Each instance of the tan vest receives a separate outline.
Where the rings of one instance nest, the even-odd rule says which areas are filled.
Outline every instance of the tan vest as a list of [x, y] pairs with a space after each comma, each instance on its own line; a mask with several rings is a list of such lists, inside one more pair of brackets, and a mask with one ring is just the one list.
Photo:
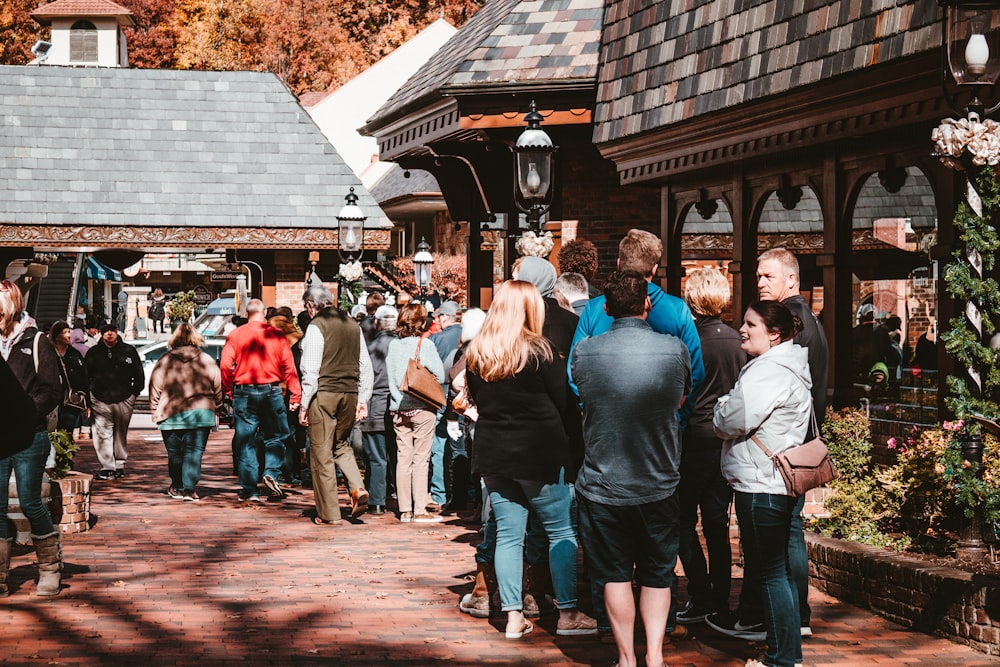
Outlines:
[[318, 384], [318, 391], [357, 394], [360, 371], [360, 328], [354, 320], [333, 307], [328, 307], [318, 313], [309, 324], [319, 329], [324, 339], [323, 357], [319, 371]]

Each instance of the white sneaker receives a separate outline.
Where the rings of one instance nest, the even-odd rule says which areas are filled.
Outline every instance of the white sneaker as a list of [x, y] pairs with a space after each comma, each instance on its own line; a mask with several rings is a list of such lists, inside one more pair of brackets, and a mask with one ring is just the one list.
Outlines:
[[415, 523], [437, 523], [443, 521], [443, 517], [439, 515], [434, 515], [426, 513], [420, 514], [415, 514], [411, 520]]

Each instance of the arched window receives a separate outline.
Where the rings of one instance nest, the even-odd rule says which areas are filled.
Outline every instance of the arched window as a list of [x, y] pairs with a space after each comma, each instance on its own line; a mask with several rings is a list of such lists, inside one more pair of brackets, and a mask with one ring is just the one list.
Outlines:
[[88, 20], [80, 20], [73, 24], [70, 35], [70, 62], [98, 62], [98, 38], [96, 26]]

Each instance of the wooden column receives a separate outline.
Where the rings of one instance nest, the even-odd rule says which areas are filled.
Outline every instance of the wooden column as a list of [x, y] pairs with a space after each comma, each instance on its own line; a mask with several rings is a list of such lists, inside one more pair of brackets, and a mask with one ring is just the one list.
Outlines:
[[747, 305], [755, 299], [757, 294], [755, 272], [757, 251], [757, 231], [753, 221], [752, 210], [748, 194], [749, 190], [741, 164], [734, 171], [729, 204], [733, 231], [733, 260], [728, 268], [733, 277], [733, 296], [732, 301], [733, 323], [737, 325], [742, 322], [743, 313]]
[[681, 282], [685, 272], [681, 262], [682, 254], [681, 239], [683, 220], [679, 219], [679, 213], [676, 198], [672, 193], [668, 185], [660, 188], [661, 200], [661, 239], [665, 248], [660, 262], [661, 268], [659, 277], [654, 277], [665, 291], [676, 296], [681, 297]]
[[824, 293], [824, 308], [822, 322], [827, 338], [831, 357], [828, 376], [828, 381], [833, 388], [832, 406], [841, 407], [847, 404], [853, 379], [852, 356], [850, 352], [853, 310], [852, 293], [852, 274], [850, 262], [852, 249], [852, 229], [851, 220], [846, 218], [848, 190], [836, 151], [829, 149], [824, 157], [823, 169], [821, 205], [824, 227], [823, 253], [816, 261], [821, 270]]

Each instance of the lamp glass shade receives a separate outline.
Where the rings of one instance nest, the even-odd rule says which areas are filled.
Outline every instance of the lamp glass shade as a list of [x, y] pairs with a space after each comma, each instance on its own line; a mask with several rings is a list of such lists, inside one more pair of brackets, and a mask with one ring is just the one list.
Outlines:
[[338, 218], [340, 248], [345, 252], [357, 252], [361, 249], [363, 241], [363, 219]]
[[552, 153], [549, 149], [536, 150], [526, 149], [517, 152], [517, 178], [519, 191], [522, 199], [529, 203], [542, 202], [546, 200], [551, 184], [551, 175]]
[[431, 281], [431, 273], [434, 261], [434, 258], [430, 251], [430, 246], [423, 237], [417, 247], [417, 251], [413, 257], [414, 276], [417, 286], [422, 289], [427, 287]]
[[959, 85], [993, 85], [1000, 77], [1000, 8], [989, 2], [967, 2], [955, 1], [949, 3], [945, 11], [945, 33], [947, 61], [947, 68], [954, 82]]

